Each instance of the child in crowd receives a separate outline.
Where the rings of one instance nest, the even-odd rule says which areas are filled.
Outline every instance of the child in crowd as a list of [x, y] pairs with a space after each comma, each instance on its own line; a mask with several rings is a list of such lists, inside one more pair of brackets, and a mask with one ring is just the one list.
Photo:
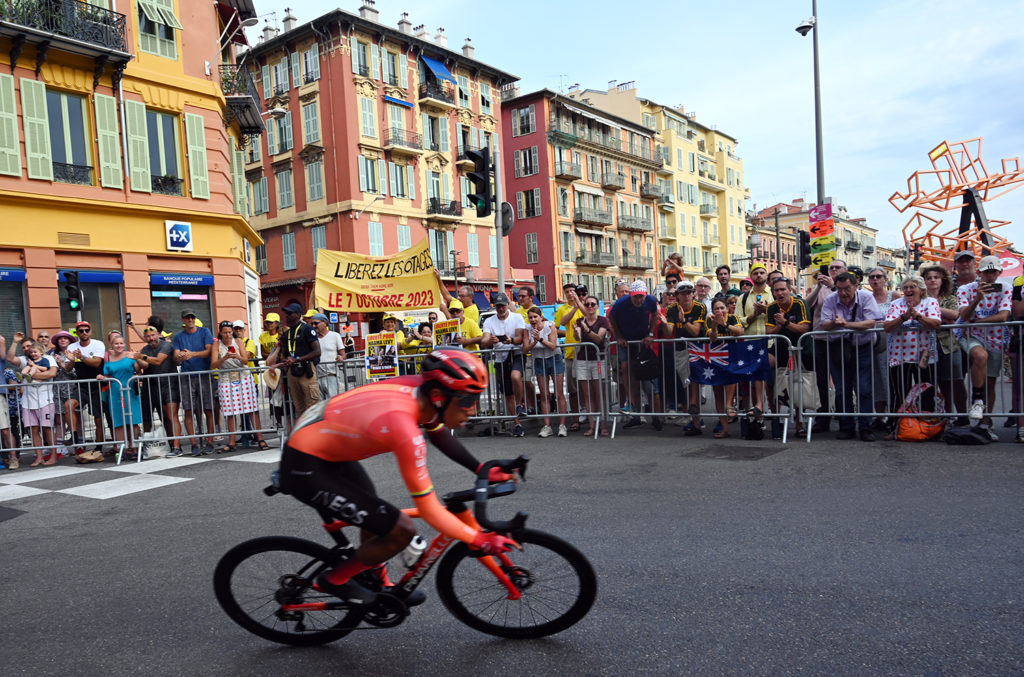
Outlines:
[[45, 355], [45, 347], [37, 342], [33, 342], [25, 347], [24, 365], [20, 372], [24, 385], [21, 414], [23, 424], [31, 430], [32, 444], [36, 449], [37, 458], [29, 465], [55, 465], [58, 455], [56, 449], [52, 449], [44, 461], [43, 450], [39, 447], [53, 445], [53, 428], [55, 413], [53, 390], [51, 384], [41, 383], [53, 379], [56, 374], [56, 365], [52, 357]]

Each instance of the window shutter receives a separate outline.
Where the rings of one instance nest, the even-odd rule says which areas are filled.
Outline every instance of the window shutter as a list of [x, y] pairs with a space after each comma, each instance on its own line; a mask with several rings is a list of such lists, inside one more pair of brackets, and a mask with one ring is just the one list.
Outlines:
[[532, 174], [536, 174], [539, 173], [539, 160], [538, 147], [534, 145], [530, 150], [532, 163], [531, 164]]
[[480, 131], [476, 128], [471, 128], [470, 133], [470, 140], [475, 150], [479, 150], [483, 147], [480, 141]]
[[514, 151], [514, 176], [517, 178], [521, 177], [522, 173], [521, 162], [521, 151]]
[[453, 251], [455, 249], [454, 242], [454, 234], [451, 230], [446, 233], [447, 250], [445, 251], [447, 259], [447, 252]]
[[357, 56], [359, 49], [359, 44], [354, 34], [350, 38], [350, 52], [352, 68], [352, 73], [359, 75], [359, 64]]
[[96, 93], [94, 97], [99, 153], [100, 175], [100, 182], [102, 187], [123, 188], [123, 177], [120, 148], [120, 140], [116, 112], [116, 100], [112, 97]]
[[516, 193], [516, 198], [517, 218], [521, 219], [524, 218], [525, 205], [524, 204], [524, 195], [521, 191]]
[[231, 167], [234, 207], [235, 212], [247, 218], [245, 186], [246, 186], [243, 168], [244, 163], [243, 152], [237, 148], [234, 139], [230, 139], [231, 149]]
[[534, 215], [539, 217], [542, 213], [541, 204], [540, 189], [538, 188], [533, 189], [534, 205]]
[[316, 80], [320, 78], [319, 55], [318, 43], [314, 42], [310, 50], [311, 55], [309, 67], [311, 76]]
[[293, 145], [293, 138], [292, 115], [291, 111], [288, 111], [284, 117], [284, 131], [283, 129], [284, 138], [280, 139], [279, 142], [280, 150], [284, 151], [292, 149]]
[[407, 180], [408, 196], [411, 200], [415, 200], [416, 194], [416, 175], [412, 165], [408, 165], [404, 168], [407, 173]]
[[367, 167], [365, 158], [362, 156], [358, 156], [357, 160], [359, 176], [359, 187], [362, 192], [367, 192], [367, 187], [368, 183], [367, 176]]
[[408, 88], [408, 58], [404, 52], [399, 55], [399, 85], [403, 88]]
[[260, 190], [260, 200], [261, 212], [265, 213], [269, 212], [269, 196], [268, 181], [267, 177], [262, 177], [259, 182]]
[[191, 193], [193, 198], [210, 199], [210, 187], [207, 163], [207, 157], [204, 119], [198, 115], [186, 113], [185, 118], [188, 155], [190, 174]]
[[129, 168], [132, 190], [138, 192], [152, 192], [151, 175], [149, 161], [148, 132], [145, 105], [140, 102], [128, 100], [123, 102], [125, 110], [127, 123], [127, 133], [129, 149]]
[[529, 109], [530, 131], [532, 132], [536, 130], [535, 105], [536, 104], [530, 104]]
[[392, 73], [391, 72], [390, 51], [382, 50], [381, 58], [382, 66], [382, 78], [384, 82], [388, 82], [391, 78]]
[[422, 116], [423, 139], [425, 147], [425, 150], [430, 150], [430, 144], [431, 140], [430, 135], [430, 119], [428, 115], [424, 114]]
[[266, 134], [268, 151], [268, 156], [271, 156], [277, 153], [276, 144], [276, 134], [277, 120], [269, 120], [266, 129]]
[[268, 64], [261, 67], [261, 73], [263, 93], [264, 99], [269, 99], [273, 94], [273, 89], [271, 75], [271, 70]]
[[451, 190], [450, 179], [449, 175], [446, 173], [442, 175], [443, 191], [442, 198], [444, 205], [448, 205], [451, 200]]
[[379, 46], [375, 44], [370, 44], [370, 65], [371, 77], [376, 80], [380, 80], [381, 76], [380, 67], [380, 50]]
[[390, 195], [394, 197], [396, 194], [396, 190], [398, 185], [398, 181], [396, 172], [397, 168], [395, 164], [391, 161], [387, 162], [388, 172], [388, 176], [390, 180]]
[[21, 168], [19, 130], [14, 85], [14, 79], [12, 75], [0, 74], [0, 174], [16, 176], [21, 176]]
[[388, 192], [387, 177], [387, 171], [384, 160], [380, 158], [377, 162], [379, 178], [380, 183], [378, 187], [379, 194], [386, 196]]
[[441, 117], [439, 120], [440, 144], [440, 148], [441, 152], [450, 152], [449, 137], [449, 126], [447, 117]]
[[300, 55], [297, 51], [290, 55], [291, 67], [292, 83], [294, 88], [298, 88], [302, 84], [301, 72]]
[[21, 86], [23, 121], [25, 132], [25, 144], [29, 178], [49, 180], [53, 181], [52, 158], [50, 148], [49, 125], [46, 100], [46, 87], [43, 82], [21, 78]]

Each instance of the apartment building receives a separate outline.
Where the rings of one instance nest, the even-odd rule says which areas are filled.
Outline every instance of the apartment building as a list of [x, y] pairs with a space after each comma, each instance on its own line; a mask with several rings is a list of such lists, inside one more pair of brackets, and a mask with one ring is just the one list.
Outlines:
[[640, 97], [634, 82], [617, 83], [612, 81], [607, 90], [575, 89], [568, 96], [642, 125], [656, 134], [656, 155], [662, 161], [656, 176], [658, 261], [664, 261], [671, 252], [679, 252], [683, 258], [687, 274], [694, 276], [713, 274], [714, 269], [723, 262], [731, 264], [735, 280], [744, 278], [749, 267], [745, 222], [746, 204], [750, 190], [743, 185], [743, 162], [738, 153], [736, 138], [698, 120], [695, 113], [685, 111], [682, 106], [672, 107]]
[[[470, 149], [497, 148], [500, 140], [501, 88], [516, 77], [476, 60], [469, 39], [458, 52], [449, 48], [442, 28], [432, 38], [422, 26], [414, 27], [405, 13], [395, 26], [384, 25], [372, 1], [365, 1], [356, 14], [337, 9], [300, 26], [292, 15], [286, 16], [281, 33], [265, 28], [264, 40], [254, 48], [248, 61], [259, 84], [266, 107], [277, 115], [259, 144], [251, 145], [245, 166], [254, 226], [267, 242], [257, 253], [265, 306], [274, 309], [294, 300], [310, 306], [313, 296], [317, 250], [329, 249], [379, 256], [392, 255], [428, 239], [432, 259], [450, 288], [469, 282], [479, 291], [478, 302], [488, 305], [486, 292], [497, 289], [497, 246], [493, 217], [479, 218], [465, 197], [473, 191], [464, 175], [474, 167], [465, 153]], [[505, 269], [510, 282], [530, 274]]]
[[26, 0], [0, 4], [0, 194], [5, 225], [0, 233], [0, 334], [73, 327], [76, 319], [62, 287], [66, 271], [79, 272], [85, 300], [81, 315], [93, 324], [96, 337], [122, 327], [126, 310], [142, 321], [152, 312], [163, 317], [171, 330], [180, 326], [180, 309], [191, 308], [203, 320], [258, 318], [258, 281], [252, 258], [261, 238], [246, 222], [241, 146], [248, 135], [262, 132], [260, 103], [244, 74], [234, 64], [235, 44], [245, 40], [241, 22], [256, 20], [252, 0], [223, 0], [217, 4], [195, 0], [144, 0], [116, 3], [105, 0]]
[[658, 172], [664, 161], [657, 155], [653, 130], [547, 89], [521, 95], [512, 92], [503, 102], [503, 168], [508, 199], [515, 205], [517, 221], [509, 246], [513, 265], [533, 268], [536, 289], [542, 303], [551, 303], [561, 297], [561, 285], [567, 281], [581, 282], [603, 299], [613, 299], [615, 280], [643, 278], [653, 288], [661, 261], [656, 260], [655, 224], [659, 197]]

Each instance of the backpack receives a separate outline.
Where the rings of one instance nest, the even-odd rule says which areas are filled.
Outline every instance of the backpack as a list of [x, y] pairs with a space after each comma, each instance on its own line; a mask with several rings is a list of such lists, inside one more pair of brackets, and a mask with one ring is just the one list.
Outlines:
[[987, 433], [984, 429], [977, 427], [959, 427], [948, 429], [941, 439], [951, 445], [971, 446], [976, 445], [983, 445], [991, 443], [991, 440]]
[[634, 378], [640, 381], [648, 381], [657, 378], [660, 374], [661, 361], [656, 353], [648, 346], [642, 345], [633, 360], [631, 367], [634, 371]]

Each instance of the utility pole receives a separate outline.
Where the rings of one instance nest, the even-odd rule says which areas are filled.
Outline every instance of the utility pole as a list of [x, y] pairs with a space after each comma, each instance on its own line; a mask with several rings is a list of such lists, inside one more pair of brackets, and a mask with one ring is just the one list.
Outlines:
[[498, 291], [504, 294], [505, 280], [504, 241], [501, 204], [503, 200], [501, 177], [501, 165], [499, 148], [496, 143], [493, 150], [494, 188], [495, 203], [494, 216], [495, 238], [497, 249], [497, 265]]
[[776, 268], [781, 270], [782, 265], [781, 256], [781, 244], [779, 220], [779, 211], [777, 205], [774, 212], [775, 241], [776, 239]]

